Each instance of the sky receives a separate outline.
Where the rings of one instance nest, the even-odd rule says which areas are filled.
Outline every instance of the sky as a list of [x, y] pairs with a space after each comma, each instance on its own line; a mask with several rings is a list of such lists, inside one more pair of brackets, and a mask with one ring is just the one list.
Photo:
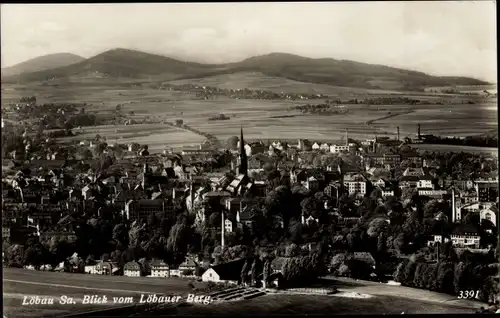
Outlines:
[[190, 61], [213, 63], [235, 62], [253, 56], [276, 52], [291, 53], [313, 58], [326, 58], [345, 59], [417, 70], [434, 75], [465, 76], [496, 82], [497, 67], [496, 48], [496, 3], [492, 1], [463, 1], [411, 2], [388, 2], [228, 3], [172, 3], [56, 4], [2, 4], [0, 8], [1, 18], [1, 67], [13, 65], [38, 56], [55, 53], [74, 53], [87, 58], [113, 48], [135, 49]]

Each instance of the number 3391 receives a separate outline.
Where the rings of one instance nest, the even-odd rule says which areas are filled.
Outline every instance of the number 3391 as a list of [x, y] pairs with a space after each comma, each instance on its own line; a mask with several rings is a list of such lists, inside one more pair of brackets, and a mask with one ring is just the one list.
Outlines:
[[458, 299], [475, 299], [479, 298], [479, 290], [473, 291], [475, 290], [466, 290], [464, 291], [460, 291], [458, 297]]

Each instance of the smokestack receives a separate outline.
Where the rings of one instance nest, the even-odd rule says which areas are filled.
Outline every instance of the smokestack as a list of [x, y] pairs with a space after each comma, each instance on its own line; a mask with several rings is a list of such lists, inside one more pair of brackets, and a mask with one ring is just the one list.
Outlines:
[[349, 143], [348, 138], [348, 129], [346, 128], [345, 137], [346, 141], [346, 145], [347, 147]]
[[397, 140], [400, 141], [400, 134], [399, 125], [397, 128]]
[[225, 226], [224, 211], [221, 212], [222, 217], [222, 221], [221, 238], [221, 247], [224, 247], [225, 243], [225, 238], [224, 240], [225, 232]]
[[417, 124], [417, 134], [419, 140], [421, 137], [420, 128], [420, 124]]
[[455, 195], [455, 191], [453, 187], [452, 189], [452, 223], [455, 223], [456, 221], [456, 210]]

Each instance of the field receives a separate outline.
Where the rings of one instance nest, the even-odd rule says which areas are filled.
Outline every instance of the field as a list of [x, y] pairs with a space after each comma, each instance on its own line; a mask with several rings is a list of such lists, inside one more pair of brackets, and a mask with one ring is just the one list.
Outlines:
[[[238, 73], [218, 75], [214, 76], [195, 79], [183, 80], [177, 80], [168, 82], [175, 85], [190, 84], [196, 84], [205, 86], [218, 87], [224, 89], [242, 89], [247, 88], [253, 90], [265, 90], [279, 93], [282, 92], [289, 92], [309, 94], [325, 94], [330, 96], [334, 96], [354, 94], [381, 93], [381, 90], [342, 87], [315, 83], [307, 83], [279, 77], [274, 77], [263, 74], [259, 72], [238, 72]], [[385, 93], [397, 93], [394, 91], [388, 91], [384, 90]]]
[[498, 148], [480, 147], [465, 146], [457, 145], [450, 145], [428, 144], [412, 144], [411, 147], [416, 148], [420, 150], [427, 151], [455, 152], [465, 152], [469, 153], [488, 154], [493, 156], [498, 157]]
[[204, 141], [204, 137], [189, 131], [161, 124], [135, 124], [124, 126], [103, 125], [94, 127], [84, 127], [78, 131], [78, 136], [62, 138], [60, 140], [73, 140], [92, 139], [98, 134], [104, 137], [109, 144], [118, 143], [123, 144], [138, 143], [142, 145], [148, 145], [150, 153], [158, 153], [164, 150], [166, 146], [175, 149], [187, 145], [197, 146]]
[[[75, 82], [60, 83], [55, 87], [34, 84], [28, 87], [13, 85], [3, 87], [2, 104], [14, 101], [22, 96], [35, 95], [40, 103], [74, 102], [87, 103], [86, 112], [111, 113], [119, 103], [127, 117], [141, 120], [145, 118], [159, 122], [166, 120], [172, 122], [176, 119], [181, 119], [190, 126], [214, 135], [222, 141], [238, 133], [242, 125], [247, 139], [294, 139], [303, 138], [322, 141], [344, 139], [346, 127], [351, 138], [372, 138], [377, 135], [396, 138], [396, 126], [400, 127], [400, 137], [415, 136], [417, 123], [421, 124], [421, 133], [445, 136], [459, 136], [481, 134], [498, 128], [496, 99], [482, 99], [477, 97], [437, 96], [431, 93], [412, 93], [412, 97], [423, 99], [440, 99], [449, 101], [446, 105], [420, 105], [412, 107], [405, 105], [346, 105], [347, 113], [334, 115], [304, 114], [289, 108], [295, 105], [323, 103], [323, 100], [300, 101], [239, 100], [222, 97], [206, 100], [198, 98], [193, 93], [153, 89], [147, 85], [130, 87], [130, 83], [105, 81], [79, 85]], [[364, 97], [378, 92], [378, 96], [395, 96], [393, 92], [343, 88], [320, 84], [303, 83], [285, 79], [266, 76], [258, 73], [240, 73], [229, 75], [220, 75], [198, 80], [175, 81], [170, 83], [194, 83], [225, 88], [247, 88], [292, 92], [316, 92], [333, 97], [349, 93], [349, 98]], [[115, 127], [106, 126], [84, 129], [84, 133], [73, 139], [79, 140], [99, 134], [111, 141], [136, 142], [149, 145], [153, 153], [160, 151], [166, 146], [177, 147], [199, 143], [205, 139], [190, 132], [174, 129], [158, 123]], [[217, 114], [224, 114], [231, 119], [222, 121], [209, 121], [208, 118]], [[463, 104], [462, 100], [477, 99], [477, 104]], [[390, 111], [392, 117], [386, 118]]]
[[202, 306], [177, 308], [175, 314], [181, 315], [190, 314], [204, 315], [217, 314], [232, 315], [245, 314], [250, 312], [254, 315], [301, 314], [311, 315], [328, 313], [333, 314], [402, 314], [420, 314], [443, 313], [451, 314], [472, 313], [477, 309], [485, 305], [479, 302], [466, 300], [457, 300], [455, 296], [437, 293], [423, 290], [364, 281], [356, 281], [346, 278], [328, 278], [330, 282], [338, 288], [341, 293], [346, 294], [356, 293], [372, 296], [368, 298], [360, 298], [338, 297], [334, 295], [327, 296], [313, 295], [271, 294], [246, 301], [232, 302]]
[[[90, 275], [47, 272], [43, 273], [21, 269], [3, 268], [3, 302], [4, 314], [8, 317], [35, 317], [71, 314], [109, 308], [113, 306], [124, 306], [124, 304], [112, 304], [112, 297], [134, 297], [134, 302], [138, 302], [141, 294], [153, 294], [180, 295], [184, 297], [192, 291], [188, 286], [188, 281], [180, 278], [160, 278], [109, 276], [96, 276]], [[51, 296], [55, 298], [54, 305], [22, 305], [23, 296]], [[106, 295], [111, 303], [105, 304], [81, 304], [84, 295]], [[77, 305], [59, 305], [58, 300], [61, 295], [73, 297]]]

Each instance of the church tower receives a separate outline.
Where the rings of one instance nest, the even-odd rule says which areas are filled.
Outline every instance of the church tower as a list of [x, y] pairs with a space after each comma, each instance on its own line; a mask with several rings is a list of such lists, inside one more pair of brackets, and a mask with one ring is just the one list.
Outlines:
[[245, 148], [245, 145], [243, 137], [243, 130], [241, 126], [240, 139], [240, 155], [239, 153], [240, 158], [240, 162], [239, 173], [244, 175], [247, 176], [248, 168], [248, 160]]

